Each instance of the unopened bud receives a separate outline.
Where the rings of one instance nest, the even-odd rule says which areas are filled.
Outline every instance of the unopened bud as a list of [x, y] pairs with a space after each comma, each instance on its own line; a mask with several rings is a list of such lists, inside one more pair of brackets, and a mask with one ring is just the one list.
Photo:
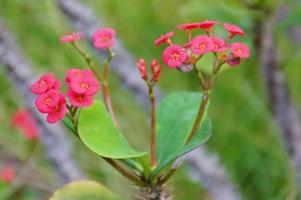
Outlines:
[[137, 63], [138, 69], [142, 78], [142, 79], [147, 80], [147, 68], [146, 70], [145, 60], [143, 59], [139, 59]]
[[159, 80], [160, 75], [161, 71], [161, 67], [157, 60], [155, 59], [154, 59], [151, 64], [151, 67], [153, 75], [152, 80], [156, 82]]

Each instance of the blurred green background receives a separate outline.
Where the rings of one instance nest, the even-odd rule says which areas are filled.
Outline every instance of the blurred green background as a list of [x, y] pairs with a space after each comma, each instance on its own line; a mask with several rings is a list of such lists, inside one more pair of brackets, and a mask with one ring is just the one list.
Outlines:
[[[236, 24], [242, 27], [248, 35], [240, 40], [251, 46], [252, 58], [242, 62], [241, 66], [226, 71], [219, 76], [212, 96], [209, 115], [213, 123], [213, 134], [207, 145], [210, 151], [218, 154], [226, 168], [232, 181], [236, 184], [243, 198], [249, 200], [270, 200], [297, 199], [297, 188], [294, 181], [295, 176], [283, 143], [279, 128], [267, 106], [267, 98], [260, 69], [252, 43], [254, 36], [251, 26], [256, 26], [253, 20], [264, 16], [263, 12], [248, 9], [242, 1], [236, 0], [221, 1], [217, 0], [111, 0], [87, 0], [83, 3], [91, 5], [97, 15], [102, 21], [104, 25], [115, 28], [126, 47], [136, 59], [143, 57], [150, 62], [151, 58], [161, 58], [162, 47], [158, 48], [154, 46], [154, 40], [161, 34], [171, 30], [175, 30], [177, 42], [184, 42], [186, 38], [184, 33], [174, 29], [178, 23], [202, 21], [206, 18]], [[50, 71], [55, 73], [62, 81], [67, 68], [76, 66], [80, 67], [86, 64], [69, 45], [61, 45], [59, 39], [60, 35], [73, 30], [58, 8], [55, 1], [47, 0], [0, 0], [0, 16], [4, 18], [6, 25], [13, 33], [28, 59], [33, 63], [36, 75]], [[288, 36], [288, 28], [300, 24], [301, 18], [301, 2], [296, 0], [287, 1], [267, 0], [258, 2], [267, 6], [275, 7], [280, 4], [285, 4], [291, 11], [277, 22], [277, 39], [284, 71], [289, 80], [289, 90], [293, 100], [299, 110], [301, 105], [300, 85], [301, 59], [301, 45], [296, 45]], [[117, 77], [112, 74], [111, 81], [112, 100], [124, 133], [133, 145], [141, 149], [147, 147], [148, 140], [147, 125], [147, 113], [141, 105], [136, 103], [131, 93], [122, 87]], [[28, 143], [10, 126], [10, 116], [19, 108], [23, 106], [15, 90], [7, 78], [4, 70], [0, 63], [0, 138], [1, 154], [0, 167], [5, 164], [5, 154], [14, 155], [23, 160], [28, 150]], [[134, 190], [128, 182], [84, 147], [70, 134], [70, 138], [73, 148], [73, 156], [76, 162], [80, 167], [91, 179], [100, 181], [112, 190], [129, 198]], [[172, 179], [170, 186], [173, 190], [177, 200], [187, 200], [210, 199], [206, 191], [197, 183], [188, 178], [186, 171], [188, 167], [184, 166]], [[174, 70], [164, 69], [159, 86], [166, 93], [178, 90], [198, 90], [197, 80], [190, 74], [181, 74]], [[39, 172], [43, 182], [54, 187], [57, 181], [52, 174], [51, 168], [44, 159], [43, 148], [41, 144], [34, 153], [33, 165]], [[45, 192], [32, 186], [27, 186], [18, 199], [44, 199]], [[15, 189], [9, 186], [0, 192], [0, 200], [2, 194]]]

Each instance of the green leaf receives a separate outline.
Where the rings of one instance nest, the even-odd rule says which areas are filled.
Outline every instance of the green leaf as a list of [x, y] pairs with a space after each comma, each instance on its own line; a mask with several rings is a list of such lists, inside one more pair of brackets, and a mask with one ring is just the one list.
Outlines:
[[[176, 92], [166, 97], [159, 105], [157, 112], [157, 161], [158, 165], [154, 173], [158, 173], [172, 161], [178, 157], [196, 148], [200, 145], [208, 140], [211, 135], [211, 126], [210, 121], [207, 117], [207, 109], [205, 112], [202, 121], [198, 130], [196, 134], [191, 141], [187, 144], [185, 144], [188, 138], [198, 112], [202, 97], [202, 93], [186, 92]], [[206, 108], [208, 108], [208, 104]]]
[[107, 111], [105, 105], [100, 101], [96, 100], [92, 106], [81, 110], [79, 119], [78, 130], [80, 138], [87, 147], [98, 155], [109, 158], [120, 159], [130, 158], [144, 156], [146, 152], [137, 151], [130, 146], [127, 141], [115, 126], [112, 121], [111, 117]]
[[49, 200], [122, 200], [122, 198], [121, 198], [115, 194], [99, 183], [92, 181], [77, 181], [79, 182], [75, 182], [68, 184], [61, 188], [57, 190]]

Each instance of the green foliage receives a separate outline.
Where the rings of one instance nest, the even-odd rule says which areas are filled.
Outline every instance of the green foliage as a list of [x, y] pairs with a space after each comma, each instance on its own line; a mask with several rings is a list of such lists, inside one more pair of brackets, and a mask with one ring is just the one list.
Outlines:
[[101, 200], [99, 199], [106, 200], [123, 200], [115, 194], [99, 183], [92, 181], [77, 181], [79, 182], [75, 182], [68, 184], [61, 188], [57, 190], [49, 200]]
[[202, 93], [188, 92], [180, 92], [175, 92], [169, 95], [164, 99], [160, 102], [157, 113], [157, 154], [158, 166], [155, 172], [158, 172], [173, 160], [178, 157], [192, 150], [208, 140], [211, 134], [211, 125], [209, 120], [206, 115], [206, 110], [201, 123], [198, 131], [191, 141], [187, 145], [186, 143], [198, 112], [198, 108], [200, 104], [202, 97]]
[[112, 121], [111, 117], [107, 111], [105, 106], [100, 100], [96, 100], [92, 106], [81, 110], [79, 121], [78, 130], [80, 138], [87, 147], [98, 155], [109, 158], [120, 159], [130, 158], [143, 156], [147, 153], [134, 150], [128, 143], [127, 141], [115, 126]]

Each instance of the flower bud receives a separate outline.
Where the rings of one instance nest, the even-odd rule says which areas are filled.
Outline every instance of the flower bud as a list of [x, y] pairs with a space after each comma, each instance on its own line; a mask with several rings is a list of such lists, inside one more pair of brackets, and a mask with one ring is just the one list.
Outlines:
[[142, 79], [147, 80], [147, 72], [146, 68], [145, 61], [144, 59], [139, 59], [137, 63], [138, 69], [142, 78]]
[[161, 67], [157, 60], [155, 59], [154, 58], [151, 64], [151, 67], [153, 75], [152, 80], [156, 82], [156, 80], [157, 82], [160, 76], [161, 71]]

